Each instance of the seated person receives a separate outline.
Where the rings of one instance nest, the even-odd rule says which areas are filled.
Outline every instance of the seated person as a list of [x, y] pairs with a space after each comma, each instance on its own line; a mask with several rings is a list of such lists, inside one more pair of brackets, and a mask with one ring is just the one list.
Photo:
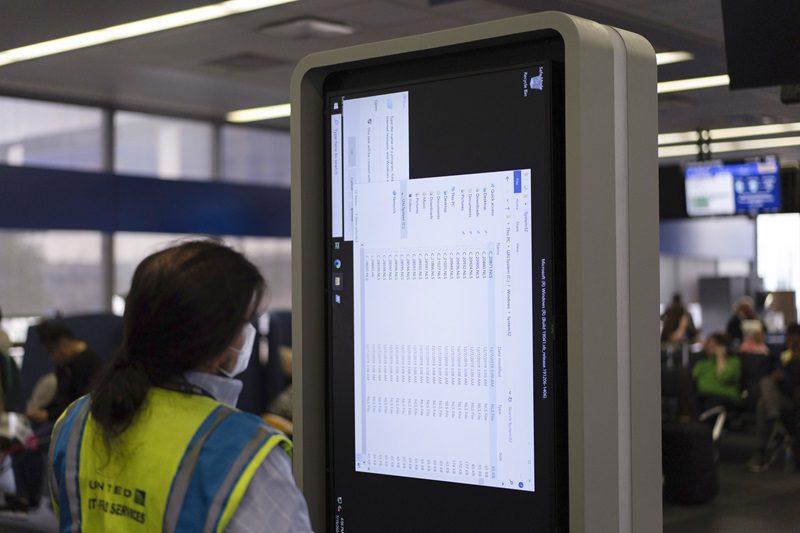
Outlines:
[[90, 350], [86, 342], [77, 338], [67, 326], [61, 323], [52, 321], [43, 321], [36, 329], [41, 345], [49, 355], [55, 367], [56, 388], [54, 397], [46, 407], [35, 401], [31, 401], [27, 406], [25, 414], [31, 420], [34, 431], [42, 443], [38, 449], [24, 451], [13, 456], [13, 466], [17, 492], [16, 496], [6, 495], [5, 509], [24, 512], [38, 506], [41, 494], [44, 464], [50, 432], [54, 423], [66, 408], [75, 400], [89, 392], [94, 378], [102, 366], [102, 361], [96, 353]]
[[706, 341], [704, 348], [706, 358], [697, 362], [692, 369], [692, 376], [696, 383], [697, 391], [703, 411], [719, 405], [735, 405], [741, 402], [740, 386], [741, 370], [740, 360], [736, 357], [729, 357], [727, 351], [727, 337], [721, 331], [711, 335]]
[[55, 421], [73, 401], [89, 392], [94, 377], [102, 367], [102, 359], [90, 349], [85, 341], [78, 339], [66, 325], [53, 321], [43, 321], [36, 329], [41, 345], [49, 355], [54, 365], [57, 382], [56, 397], [47, 409], [35, 408], [28, 408], [25, 414], [32, 420], [36, 422]]
[[765, 355], [769, 355], [769, 348], [764, 341], [765, 340], [764, 331], [761, 322], [757, 320], [747, 320], [742, 322], [742, 327], [744, 339], [738, 350], [743, 353]]
[[[760, 395], [756, 410], [756, 430], [758, 439], [755, 453], [747, 463], [748, 469], [754, 472], [760, 472], [767, 469], [784, 445], [789, 442], [790, 431], [795, 433], [798, 423], [798, 410], [800, 410], [800, 325], [794, 323], [787, 328], [786, 335], [787, 351], [782, 354], [781, 360], [773, 370], [759, 382]], [[788, 422], [789, 430], [784, 423]]]

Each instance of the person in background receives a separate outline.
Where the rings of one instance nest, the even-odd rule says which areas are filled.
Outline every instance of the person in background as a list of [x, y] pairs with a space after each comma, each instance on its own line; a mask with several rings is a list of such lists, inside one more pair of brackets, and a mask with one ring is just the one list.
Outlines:
[[[19, 369], [11, 357], [10, 353], [12, 342], [7, 334], [0, 325], [0, 412], [14, 409], [17, 403], [17, 400], [20, 389], [20, 382]], [[0, 309], [0, 321], [2, 321], [2, 309]]]
[[751, 354], [765, 355], [769, 355], [769, 348], [765, 342], [765, 337], [763, 328], [761, 322], [757, 320], [742, 321], [744, 340], [739, 347], [739, 352]]
[[[0, 326], [0, 353], [9, 354], [12, 344], [7, 332], [3, 329], [1, 323]], [[2, 309], [0, 307], [0, 323], [3, 319]]]
[[727, 352], [727, 339], [724, 333], [716, 332], [707, 339], [704, 346], [706, 358], [697, 362], [692, 369], [692, 376], [696, 383], [696, 387], [701, 406], [703, 411], [719, 405], [737, 405], [741, 400], [740, 388], [741, 366], [738, 358], [729, 356]]
[[293, 480], [290, 457], [291, 444], [284, 435], [269, 429], [257, 416], [235, 409], [243, 382], [233, 378], [247, 369], [257, 331], [251, 324], [267, 287], [257, 268], [242, 255], [214, 240], [188, 241], [148, 256], [135, 269], [123, 317], [123, 340], [121, 349], [89, 395], [72, 403], [56, 424], [51, 441], [49, 472], [52, 499], [61, 531], [145, 531], [310, 532], [307, 504]]
[[22, 512], [38, 507], [41, 496], [44, 467], [44, 455], [46, 451], [48, 437], [55, 421], [71, 403], [81, 396], [88, 393], [95, 378], [102, 366], [102, 359], [89, 348], [86, 342], [77, 338], [73, 332], [63, 323], [53, 320], [45, 320], [36, 327], [36, 332], [42, 348], [47, 352], [55, 367], [55, 393], [53, 399], [46, 405], [36, 401], [28, 403], [24, 414], [31, 420], [34, 431], [42, 443], [40, 447], [26, 450], [15, 455], [12, 460], [17, 491], [15, 495], [5, 495], [5, 505], [0, 509]]
[[56, 396], [53, 402], [46, 408], [30, 406], [26, 409], [26, 416], [35, 422], [42, 423], [48, 421], [55, 421], [67, 407], [72, 402], [90, 391], [93, 380], [100, 370], [103, 363], [101, 358], [89, 348], [86, 342], [77, 338], [71, 330], [62, 322], [46, 320], [39, 324], [36, 329], [39, 340], [44, 349], [49, 355], [54, 365], [57, 383]]
[[754, 309], [754, 303], [752, 298], [748, 296], [742, 296], [737, 302], [734, 309], [734, 313], [729, 320], [726, 327], [726, 332], [731, 343], [736, 344], [741, 343], [744, 337], [742, 326], [742, 322], [748, 320], [756, 320], [758, 319]]
[[672, 298], [671, 302], [661, 317], [663, 325], [661, 335], [661, 343], [695, 342], [698, 336], [698, 331], [689, 312], [683, 304], [679, 293], [675, 293]]
[[[781, 359], [773, 370], [759, 382], [760, 397], [756, 409], [756, 431], [758, 439], [755, 452], [746, 465], [751, 472], [760, 472], [766, 470], [776, 457], [782, 446], [789, 445], [790, 433], [796, 433], [798, 422], [798, 410], [800, 410], [800, 325], [794, 323], [787, 328], [786, 335], [787, 350], [781, 355]], [[788, 422], [791, 432], [787, 428], [784, 422]]]

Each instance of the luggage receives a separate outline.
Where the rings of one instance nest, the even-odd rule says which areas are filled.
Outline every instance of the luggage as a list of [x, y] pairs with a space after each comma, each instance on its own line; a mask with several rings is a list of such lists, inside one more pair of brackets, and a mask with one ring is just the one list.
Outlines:
[[664, 481], [664, 499], [669, 502], [678, 503], [704, 503], [713, 499], [718, 493], [718, 479], [714, 443], [712, 437], [712, 428], [706, 424], [694, 422], [685, 424], [673, 423], [664, 424], [662, 428], [662, 461]]

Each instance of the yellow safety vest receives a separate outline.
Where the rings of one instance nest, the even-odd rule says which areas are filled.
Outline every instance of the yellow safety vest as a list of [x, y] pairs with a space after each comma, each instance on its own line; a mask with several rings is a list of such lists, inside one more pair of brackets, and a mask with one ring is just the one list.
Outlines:
[[210, 533], [223, 531], [233, 516], [254, 474], [269, 452], [280, 443], [289, 454], [292, 446], [285, 436], [270, 429], [257, 417], [226, 406], [208, 397], [153, 387], [131, 426], [107, 447], [100, 428], [90, 415], [90, 399], [87, 395], [73, 403], [59, 419], [54, 428], [50, 445], [49, 470], [51, 495], [61, 531], [166, 532]]

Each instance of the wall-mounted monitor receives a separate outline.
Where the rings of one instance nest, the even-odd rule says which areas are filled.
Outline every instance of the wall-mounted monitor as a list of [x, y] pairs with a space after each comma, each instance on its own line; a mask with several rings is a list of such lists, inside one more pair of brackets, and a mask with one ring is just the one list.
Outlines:
[[795, 0], [772, 0], [762, 5], [766, 8], [758, 9], [756, 3], [740, 0], [722, 0], [721, 4], [725, 43], [726, 57], [731, 89], [740, 89], [800, 83], [800, 63], [797, 59], [797, 51], [800, 46], [800, 34], [797, 30], [797, 22], [800, 18], [800, 3]]
[[781, 208], [780, 170], [777, 158], [773, 156], [768, 156], [758, 160], [738, 163], [725, 163], [716, 161], [688, 164], [684, 170], [687, 214], [691, 217], [779, 212]]

